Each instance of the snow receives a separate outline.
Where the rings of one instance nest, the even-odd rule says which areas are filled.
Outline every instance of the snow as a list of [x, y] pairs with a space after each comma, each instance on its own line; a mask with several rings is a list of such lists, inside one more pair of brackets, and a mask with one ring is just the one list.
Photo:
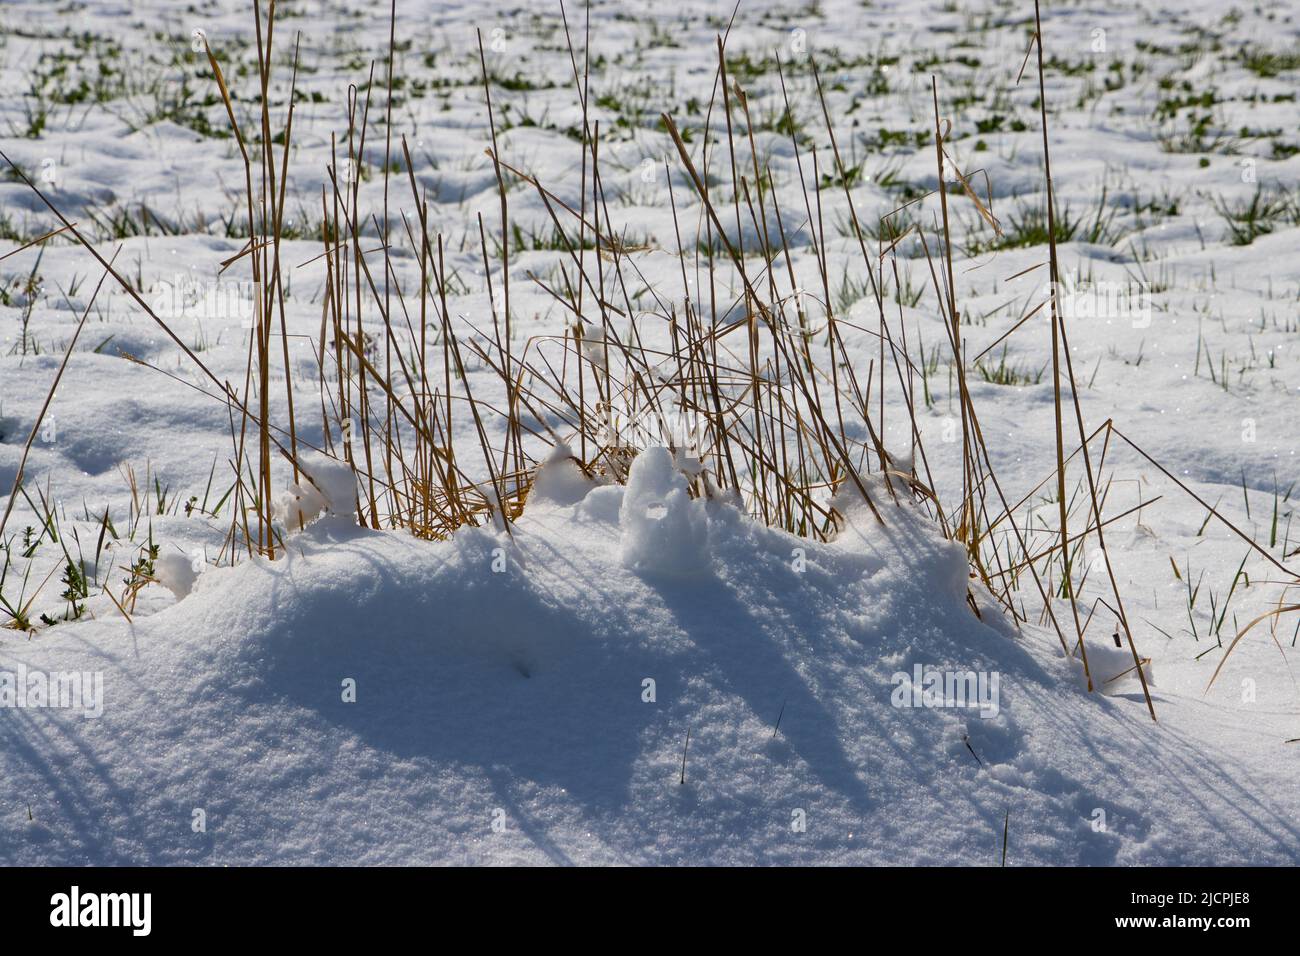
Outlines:
[[[964, 555], [910, 507], [890, 508], [887, 527], [852, 520], [838, 540], [822, 546], [756, 525], [727, 504], [697, 502], [713, 551], [706, 568], [690, 576], [631, 571], [620, 559], [628, 529], [583, 503], [535, 503], [512, 534], [470, 529], [439, 545], [326, 517], [291, 537], [287, 558], [206, 570], [188, 598], [133, 624], [107, 618], [4, 647], [0, 668], [95, 669], [104, 672], [104, 715], [92, 721], [62, 709], [14, 709], [1, 724], [0, 770], [12, 793], [33, 804], [35, 823], [7, 816], [3, 836], [11, 862], [108, 863], [994, 863], [1004, 812], [1011, 811], [1017, 858], [1022, 863], [1282, 862], [1295, 854], [1294, 796], [1262, 793], [1218, 766], [1219, 748], [1189, 736], [1177, 718], [1153, 728], [1139, 704], [1087, 694], [1058, 649], [1014, 634], [982, 596], [983, 623], [967, 605]], [[995, 716], [972, 709], [896, 707], [893, 675], [916, 665], [1000, 675]], [[674, 552], [698, 532], [685, 524], [655, 540]], [[588, 494], [631, 499], [630, 488], [600, 487]], [[657, 455], [647, 455], [640, 488], [651, 487]], [[1107, 832], [1090, 830], [1094, 808], [1106, 812]], [[206, 832], [191, 831], [194, 810], [206, 814]], [[689, 727], [685, 785], [680, 783], [682, 747]]]
[[673, 454], [665, 447], [651, 447], [642, 452], [633, 462], [620, 508], [621, 548], [622, 563], [627, 568], [644, 573], [675, 575], [689, 575], [705, 571], [709, 564], [709, 523], [705, 512], [706, 502], [689, 498], [686, 480], [674, 467]]
[[542, 501], [563, 505], [573, 505], [584, 501], [594, 482], [584, 475], [569, 446], [563, 443], [558, 443], [537, 470], [528, 498], [530, 506]]
[[[640, 441], [625, 487], [583, 472], [559, 416], [533, 424], [557, 431], [517, 524], [467, 528], [443, 543], [355, 527], [356, 474], [330, 457], [304, 452], [301, 476], [277, 461], [272, 487], [287, 549], [276, 561], [228, 559], [229, 510], [206, 518], [230, 484], [231, 414], [174, 343], [109, 281], [98, 297], [26, 465], [26, 490], [5, 530], [5, 599], [36, 596], [30, 615], [64, 616], [61, 575], [74, 562], [93, 583], [81, 619], [24, 633], [0, 628], [0, 863], [784, 863], [997, 864], [1008, 812], [1012, 865], [1300, 863], [1300, 692], [1293, 677], [1296, 616], [1259, 626], [1225, 659], [1225, 646], [1249, 620], [1295, 598], [1300, 224], [1292, 217], [1239, 246], [1219, 210], [1268, 189], [1296, 194], [1295, 69], [1248, 70], [1242, 52], [1294, 52], [1300, 33], [1294, 11], [1189, 0], [1173, 11], [1089, 0], [1043, 6], [1056, 198], [1084, 225], [1059, 253], [1076, 291], [1068, 332], [1087, 427], [1109, 421], [1291, 571], [1269, 562], [1116, 436], [1101, 465], [1110, 554], [1159, 721], [1151, 722], [1127, 645], [1117, 648], [1096, 555], [1079, 601], [1096, 692], [1047, 626], [1032, 586], [1015, 593], [1029, 622], [1016, 629], [929, 518], [866, 476], [883, 525], [842, 485], [843, 529], [827, 544], [764, 528], [711, 489], [687, 448]], [[61, 7], [23, 0], [0, 13], [0, 147], [88, 232], [222, 382], [246, 380], [250, 275], [237, 231], [243, 168], [233, 140], [195, 131], [228, 125], [189, 35], [202, 25], [247, 107], [254, 92], [248, 3], [223, 0], [192, 9], [159, 0]], [[828, 0], [808, 8], [746, 0], [727, 41], [729, 57], [782, 55], [793, 108], [830, 169], [817, 95], [799, 49], [816, 53], [840, 149], [863, 169], [852, 196], [865, 223], [938, 183], [933, 160], [930, 72], [953, 124], [952, 159], [987, 182], [1004, 224], [1043, 199], [1036, 81], [1013, 82], [1026, 48], [1026, 9], [994, 3]], [[476, 216], [492, 234], [499, 210], [473, 29], [482, 28], [491, 72], [527, 82], [493, 89], [502, 155], [576, 208], [584, 202], [572, 70], [555, 5], [399, 0], [399, 72], [411, 80], [394, 112], [457, 282], [448, 295], [459, 335], [491, 327]], [[657, 293], [718, 325], [743, 318], [735, 286], [675, 257], [676, 235], [690, 248], [703, 213], [657, 122], [660, 109], [700, 134], [729, 3], [693, 10], [592, 3], [592, 116], [600, 118], [610, 227], [633, 244], [626, 284], [649, 350], [667, 347]], [[84, 251], [61, 238], [0, 261], [0, 494], [11, 488], [31, 429], [100, 273]], [[303, 30], [288, 208], [309, 236], [349, 88], [387, 48], [387, 4], [281, 3], [280, 46]], [[755, 117], [769, 117], [754, 146], [773, 172], [799, 288], [815, 318], [823, 269], [842, 317], [848, 360], [863, 383], [880, 355], [874, 304], [840, 282], [861, 283], [858, 245], [836, 226], [847, 213], [840, 189], [818, 192], [824, 263], [805, 247], [811, 231], [773, 69], [738, 72]], [[1046, 323], [1032, 321], [1006, 340], [1006, 363], [1025, 374], [1007, 386], [966, 371], [994, 467], [1036, 549], [1051, 542], [1054, 415]], [[967, 241], [991, 239], [969, 202], [953, 193], [956, 296], [970, 356], [992, 346], [1043, 294], [1043, 246], [977, 252]], [[316, 361], [326, 272], [317, 238], [284, 242], [293, 393], [303, 449], [324, 445]], [[960, 412], [949, 367], [938, 362], [916, 412], [937, 494], [949, 504], [962, 492]], [[573, 330], [574, 316], [528, 281], [566, 263], [553, 249], [516, 249], [510, 262], [517, 345]], [[946, 335], [922, 252], [904, 243], [898, 268], [922, 297], [891, 304], [919, 367]], [[15, 175], [0, 177], [0, 256], [54, 226], [48, 211]], [[983, 677], [997, 708], [894, 705], [920, 672]], [[103, 708], [35, 706], [4, 674], [101, 676]], [[881, 438], [906, 470], [913, 423], [889, 380]], [[382, 216], [383, 125], [368, 136], [358, 204]], [[511, 191], [511, 216], [545, 236], [551, 221], [534, 190]], [[1150, 310], [1096, 312], [1090, 290], [1137, 289]], [[504, 407], [498, 376], [468, 355], [466, 378], [482, 401]], [[395, 242], [392, 279], [414, 305], [420, 262]], [[102, 224], [143, 204], [160, 224], [115, 235]], [[1165, 149], [1206, 113], [1217, 147]], [[582, 318], [588, 363], [603, 364], [606, 344], [596, 312]], [[1104, 188], [1119, 238], [1085, 236]], [[276, 363], [268, 399], [274, 421], [287, 421], [286, 378]], [[132, 565], [153, 566], [133, 604], [114, 606]], [[63, 547], [41, 536], [41, 497], [52, 502]], [[111, 84], [104, 104], [75, 99], [80, 78]], [[413, 215], [405, 174], [394, 178], [392, 206]], [[275, 117], [287, 106], [286, 66], [276, 61]], [[41, 97], [53, 105], [41, 131], [26, 133]], [[478, 448], [465, 415], [451, 439]], [[483, 420], [499, 450], [504, 416]], [[182, 75], [194, 97], [176, 105]]]
[[296, 483], [290, 483], [287, 491], [272, 513], [288, 528], [301, 527], [312, 522], [325, 513], [338, 516], [356, 518], [357, 477], [351, 465], [325, 455], [306, 453], [300, 461], [302, 479]]
[[169, 552], [159, 556], [155, 563], [154, 577], [179, 600], [189, 595], [197, 581], [199, 572], [195, 565], [203, 565], [186, 555], [173, 552]]

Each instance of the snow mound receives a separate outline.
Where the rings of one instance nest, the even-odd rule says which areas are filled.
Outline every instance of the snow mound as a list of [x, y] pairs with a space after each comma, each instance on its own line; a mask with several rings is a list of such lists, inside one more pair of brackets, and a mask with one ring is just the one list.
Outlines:
[[555, 446], [551, 453], [541, 464], [537, 471], [529, 497], [531, 504], [543, 501], [561, 505], [573, 505], [583, 500], [595, 484], [583, 472], [568, 446], [561, 443]]
[[[0, 675], [102, 674], [102, 716], [71, 707], [15, 706], [16, 683], [0, 713], [0, 862], [11, 863], [921, 863], [996, 864], [1005, 814], [1010, 811], [1010, 862], [1092, 864], [1295, 859], [1298, 839], [1284, 812], [1206, 759], [1213, 745], [1149, 721], [1139, 695], [1086, 695], [1053, 637], [1013, 631], [970, 577], [962, 554], [910, 506], [882, 505], [884, 526], [855, 512], [833, 544], [815, 543], [759, 526], [725, 503], [690, 500], [665, 451], [641, 455], [626, 486], [579, 487], [557, 458], [559, 489], [543, 484], [512, 531], [466, 529], [444, 544], [363, 529], [328, 513], [294, 536], [284, 557], [201, 573], [186, 598], [152, 616], [94, 620], [0, 643]], [[966, 602], [972, 587], [982, 618]]]
[[665, 448], [653, 447], [640, 454], [632, 464], [620, 511], [620, 524], [622, 531], [622, 564], [629, 569], [658, 574], [691, 574], [705, 571], [709, 561], [708, 548], [709, 525], [704, 501], [689, 499], [685, 478], [675, 468], [672, 454]]
[[350, 464], [324, 455], [308, 453], [300, 457], [301, 477], [299, 482], [290, 484], [273, 508], [274, 515], [289, 530], [300, 529], [326, 513], [343, 516], [351, 516], [356, 514], [356, 476]]
[[197, 568], [202, 566], [202, 562], [197, 562], [189, 556], [183, 553], [172, 551], [161, 555], [155, 560], [154, 577], [179, 600], [189, 595], [198, 579], [199, 572]]

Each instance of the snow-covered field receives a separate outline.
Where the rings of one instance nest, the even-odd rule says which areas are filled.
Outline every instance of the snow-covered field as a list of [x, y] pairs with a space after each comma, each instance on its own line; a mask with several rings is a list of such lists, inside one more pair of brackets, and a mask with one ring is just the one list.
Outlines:
[[[1054, 401], [1043, 146], [1032, 3], [979, 0], [752, 0], [657, 7], [627, 2], [559, 3], [397, 1], [315, 0], [276, 3], [267, 126], [284, 192], [266, 412], [316, 485], [286, 505], [293, 466], [274, 453], [275, 556], [250, 556], [243, 530], [263, 509], [234, 486], [241, 428], [257, 433], [218, 391], [226, 385], [258, 411], [255, 314], [244, 162], [203, 44], [220, 63], [261, 191], [262, 108], [252, 2], [6, 2], [0, 10], [0, 237], [0, 507], [23, 471], [0, 541], [0, 863], [855, 863], [993, 865], [1300, 863], [1300, 691], [1292, 673], [1300, 610], [1256, 618], [1300, 602], [1300, 461], [1300, 11], [1190, 0], [1169, 9], [1087, 0], [1043, 7], [1043, 48], [1062, 311], [1081, 419]], [[343, 454], [335, 352], [319, 361], [331, 313], [344, 298], [370, 368], [389, 368], [388, 389], [459, 403], [448, 437], [486, 501], [483, 441], [502, 470], [514, 451], [499, 358], [506, 272], [512, 357], [594, 391], [614, 340], [669, 356], [686, 314], [714, 330], [733, 367], [748, 368], [746, 299], [808, 314], [822, 397], [861, 388], [869, 415], [840, 425], [862, 478], [808, 493], [836, 517], [822, 532], [792, 535], [758, 498], [717, 491], [725, 476], [635, 429], [630, 476], [604, 462], [557, 409], [528, 407], [520, 456], [545, 463], [514, 521], [482, 510], [449, 537], [400, 519], [357, 522], [382, 460], [362, 479], [315, 449]], [[936, 153], [936, 90], [967, 392], [982, 434], [980, 540], [975, 574], [956, 526], [966, 479], [962, 391], [950, 344]], [[1055, 430], [1064, 408], [1064, 455], [1109, 421], [1090, 446], [1107, 550], [1096, 541], [1081, 455], [1066, 469], [1074, 610], [1062, 584]], [[872, 429], [904, 472], [935, 493], [893, 497], [868, 448]], [[669, 114], [710, 187], [726, 240], [719, 237], [660, 114]], [[967, 707], [923, 693], [927, 672], [971, 677]], [[570, 209], [600, 223], [603, 247], [569, 253]], [[325, 256], [354, 187], [360, 243]], [[590, 129], [599, 121], [599, 213], [584, 147], [583, 87]], [[34, 184], [118, 273], [119, 282], [68, 231], [21, 249], [61, 225]], [[882, 258], [880, 216], [917, 227]], [[81, 696], [50, 702], [45, 678], [76, 673]], [[495, 140], [512, 223], [504, 271]], [[881, 263], [889, 347], [863, 259]], [[430, 385], [399, 373], [425, 338]], [[389, 393], [369, 382], [373, 428], [382, 433]], [[585, 372], [563, 351], [580, 311]], [[448, 369], [443, 310], [464, 354]], [[442, 281], [421, 291], [422, 268], [443, 255]], [[367, 140], [349, 163], [349, 111]], [[715, 80], [724, 33], [729, 107]], [[726, 259], [740, 245], [752, 296]], [[839, 320], [842, 350], [829, 348], [827, 310]], [[1134, 642], [1121, 639], [1116, 589]], [[1095, 688], [1084, 677], [1075, 611]]]

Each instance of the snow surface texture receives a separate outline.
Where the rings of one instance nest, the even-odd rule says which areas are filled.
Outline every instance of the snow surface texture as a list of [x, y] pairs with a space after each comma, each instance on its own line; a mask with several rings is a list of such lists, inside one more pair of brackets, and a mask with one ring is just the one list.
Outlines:
[[[699, 511], [650, 533], [639, 504], [666, 487], [663, 456], [649, 454], [627, 489], [599, 486], [573, 506], [536, 498], [513, 535], [472, 529], [439, 546], [325, 517], [292, 539], [289, 558], [205, 571], [189, 598], [132, 626], [109, 618], [3, 648], [0, 666], [103, 670], [105, 711], [97, 721], [63, 709], [13, 711], [0, 724], [0, 779], [39, 806], [34, 823], [7, 814], [1, 834], [7, 862], [399, 863], [994, 863], [1004, 814], [1010, 809], [1014, 859], [1020, 863], [1283, 862], [1296, 854], [1295, 798], [1221, 768], [1243, 727], [1228, 725], [1211, 745], [1191, 735], [1177, 711], [1153, 728], [1140, 705], [1085, 694], [1076, 668], [1050, 646], [1016, 637], [985, 600], [981, 624], [967, 605], [964, 554], [909, 508], [889, 509], [887, 527], [858, 512], [837, 542], [821, 546], [758, 526], [727, 505], [687, 502]], [[894, 706], [894, 674], [918, 663], [1001, 674], [998, 714]], [[624, 568], [629, 540], [692, 558], [690, 577]], [[192, 832], [193, 810], [206, 811], [206, 833]], [[1096, 811], [1105, 812], [1106, 832], [1092, 830]], [[347, 679], [355, 682], [355, 703], [343, 701]], [[686, 784], [679, 783], [687, 729]]]
[[[860, 519], [832, 546], [796, 541], [685, 497], [659, 454], [649, 452], [629, 489], [590, 486], [557, 448], [514, 535], [479, 529], [439, 546], [349, 527], [346, 476], [325, 466], [297, 484], [282, 466], [273, 485], [293, 546], [284, 562], [214, 568], [229, 522], [203, 518], [227, 486], [230, 418], [176, 348], [118, 289], [103, 288], [27, 465], [27, 484], [56, 500], [64, 539], [91, 553], [106, 511], [122, 534], [91, 567], [87, 620], [26, 635], [0, 629], [0, 667], [103, 671], [106, 704], [98, 721], [65, 710], [0, 710], [0, 862], [751, 861], [997, 863], [1009, 810], [1009, 862], [1300, 862], [1293, 619], [1247, 638], [1205, 692], [1235, 630], [1285, 597], [1283, 575], [1118, 441], [1106, 453], [1110, 556], [1141, 654], [1153, 657], [1155, 726], [1130, 675], [1087, 695], [1051, 633], [1011, 633], [984, 600], [982, 624], [965, 604], [964, 565], [919, 518], [888, 510], [884, 529]], [[1043, 6], [1057, 204], [1081, 225], [1059, 250], [1066, 275], [1145, 294], [1149, 313], [1077, 315], [1069, 336], [1088, 428], [1110, 419], [1280, 560], [1295, 552], [1300, 224], [1283, 213], [1243, 237], [1240, 209], [1300, 181], [1295, 95], [1300, 76], [1295, 9], [1188, 0], [1173, 10], [1090, 0]], [[0, 145], [111, 256], [222, 380], [243, 382], [247, 358], [248, 263], [219, 266], [240, 251], [242, 164], [190, 31], [205, 29], [244, 109], [254, 102], [254, 45], [247, 2], [50, 4], [0, 3]], [[1028, 8], [1021, 3], [745, 0], [726, 45], [759, 125], [754, 141], [776, 180], [800, 286], [820, 290], [823, 268], [846, 324], [845, 343], [862, 380], [879, 353], [874, 313], [839, 188], [823, 190], [825, 263], [814, 258], [772, 53], [781, 51], [794, 113], [829, 169], [820, 106], [805, 57], [815, 52], [864, 223], [935, 187], [931, 75], [936, 74], [954, 161], [987, 172], [997, 214], [1009, 223], [1043, 204], [1037, 76], [1014, 83], [1025, 52]], [[462, 336], [491, 313], [474, 218], [493, 229], [499, 211], [474, 30], [483, 29], [502, 155], [576, 206], [583, 200], [575, 95], [556, 4], [398, 0], [402, 99], [392, 109], [458, 283], [448, 293]], [[644, 283], [682, 300], [676, 221], [690, 244], [702, 212], [679, 168], [668, 200], [660, 110], [700, 132], [730, 2], [693, 9], [593, 3], [591, 118], [600, 120], [612, 228], [627, 237]], [[388, 48], [387, 4], [285, 1], [277, 43], [303, 30], [288, 207], [303, 238], [282, 244], [299, 439], [321, 445], [315, 360], [325, 269], [313, 231], [332, 135], [344, 135], [346, 92]], [[26, 439], [99, 274], [84, 251], [58, 239], [0, 261], [0, 492], [11, 487]], [[1044, 547], [1056, 507], [1033, 490], [1051, 471], [1054, 406], [1042, 312], [989, 354], [967, 377], [995, 468]], [[1043, 244], [992, 251], [973, 205], [953, 192], [956, 287], [971, 356], [991, 346], [1041, 299]], [[943, 354], [944, 328], [921, 250], [899, 248], [901, 278], [921, 295], [894, 303], [932, 400], [915, 410], [938, 492], [952, 502], [963, 481], [953, 375]], [[923, 664], [1001, 674], [999, 716], [891, 706], [892, 676]], [[15, 566], [0, 590], [15, 599], [29, 560], [35, 612], [59, 615], [63, 550], [46, 540], [25, 557], [24, 533], [41, 519], [22, 497], [4, 536]], [[529, 283], [561, 260], [544, 242], [512, 251], [511, 296], [521, 335], [559, 335], [572, 316]], [[0, 256], [55, 226], [41, 204], [13, 174], [0, 177]], [[160, 550], [129, 627], [107, 597], [147, 540]], [[360, 205], [382, 216], [383, 127], [372, 126], [360, 170]], [[1129, 666], [1100, 610], [1088, 643], [1101, 677]], [[703, 322], [731, 322], [735, 293], [694, 274]], [[890, 381], [882, 440], [906, 458], [912, 426]], [[545, 239], [551, 223], [535, 193], [512, 191], [510, 216]], [[474, 395], [502, 407], [498, 376], [469, 362]], [[392, 275], [413, 301], [419, 262], [396, 249]], [[128, 467], [152, 511], [129, 532]], [[285, 421], [284, 377], [272, 368], [271, 413]], [[1085, 613], [1105, 593], [1098, 570], [1080, 593]], [[272, 106], [282, 116], [289, 69], [278, 62]], [[393, 204], [411, 214], [404, 175], [394, 177]], [[478, 442], [465, 415], [456, 441]], [[687, 784], [677, 784], [687, 728]], [[484, 422], [499, 448], [501, 417]]]

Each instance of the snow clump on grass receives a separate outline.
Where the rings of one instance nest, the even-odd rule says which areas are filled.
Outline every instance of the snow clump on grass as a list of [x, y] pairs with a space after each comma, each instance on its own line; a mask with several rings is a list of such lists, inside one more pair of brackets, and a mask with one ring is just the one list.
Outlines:
[[639, 572], [655, 574], [683, 574], [700, 572], [709, 565], [708, 540], [709, 529], [705, 502], [688, 496], [685, 479], [675, 468], [671, 452], [662, 446], [644, 450], [633, 462], [618, 519], [622, 530], [622, 560], [625, 567]]

